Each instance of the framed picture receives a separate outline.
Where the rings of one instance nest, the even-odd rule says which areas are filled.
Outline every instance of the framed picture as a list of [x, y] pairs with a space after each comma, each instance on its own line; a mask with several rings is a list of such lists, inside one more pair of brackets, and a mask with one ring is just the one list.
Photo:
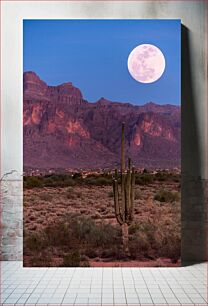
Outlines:
[[27, 20], [23, 22], [24, 69], [23, 80], [23, 144], [24, 190], [24, 266], [102, 267], [175, 266], [180, 265], [180, 254], [181, 234], [180, 230], [181, 212], [180, 206], [181, 174], [181, 25], [180, 19], [160, 20], [84, 19], [74, 20]]

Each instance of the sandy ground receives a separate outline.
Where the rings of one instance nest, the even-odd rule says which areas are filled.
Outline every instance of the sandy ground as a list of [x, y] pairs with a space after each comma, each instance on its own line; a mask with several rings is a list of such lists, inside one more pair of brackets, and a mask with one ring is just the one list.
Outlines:
[[[63, 188], [36, 188], [24, 190], [24, 230], [27, 235], [40, 232], [49, 225], [60, 221], [62, 217], [69, 213], [77, 213], [86, 217], [90, 217], [97, 223], [109, 223], [112, 225], [117, 225], [114, 213], [113, 195], [111, 186], [78, 186]], [[135, 198], [135, 210], [134, 223], [139, 224], [145, 222], [158, 225], [158, 230], [156, 234], [159, 241], [164, 233], [174, 231], [179, 232], [180, 214], [180, 201], [172, 203], [161, 203], [153, 199], [159, 189], [163, 189], [175, 192], [180, 192], [180, 186], [178, 182], [155, 182], [147, 186], [136, 185]], [[166, 266], [180, 266], [180, 261], [173, 263], [167, 258], [136, 260], [112, 261], [109, 257], [109, 260], [102, 260], [102, 258], [89, 259], [90, 266], [97, 267], [119, 267]], [[25, 256], [24, 261], [29, 264], [29, 257]], [[61, 258], [57, 258], [58, 264]]]
[[[73, 186], [75, 187], [61, 188], [40, 188], [26, 189], [24, 192], [24, 229], [28, 231], [34, 231], [39, 230], [45, 227], [50, 223], [56, 222], [61, 217], [68, 213], [78, 213], [92, 218], [98, 221], [104, 220], [114, 225], [117, 221], [115, 220], [112, 187], [110, 186]], [[170, 203], [161, 204], [160, 202], [154, 200], [154, 196], [159, 189], [163, 189], [173, 191], [179, 191], [179, 184], [174, 182], [154, 182], [156, 183], [146, 186], [136, 186], [135, 213], [135, 220], [141, 220], [150, 218], [159, 219], [165, 214], [166, 217], [173, 218], [175, 214], [175, 210], [180, 208]]]

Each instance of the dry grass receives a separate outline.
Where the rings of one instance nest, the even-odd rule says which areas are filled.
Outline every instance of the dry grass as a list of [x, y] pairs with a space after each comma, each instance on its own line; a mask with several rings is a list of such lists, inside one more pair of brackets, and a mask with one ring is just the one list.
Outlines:
[[[114, 213], [114, 207], [112, 193], [112, 187], [108, 185], [97, 186], [88, 184], [89, 185], [76, 185], [72, 187], [49, 187], [24, 189], [24, 254], [25, 264], [29, 266], [41, 266], [41, 256], [46, 252], [48, 255], [44, 259], [43, 265], [47, 265], [46, 262], [48, 257], [48, 265], [52, 266], [56, 265], [65, 266], [75, 265], [86, 266], [93, 261], [105, 262], [108, 261], [127, 260], [123, 257], [121, 246], [120, 228], [117, 223]], [[151, 181], [147, 186], [146, 184], [136, 185], [135, 213], [134, 223], [129, 228], [131, 260], [143, 261], [144, 260], [155, 260], [161, 257], [169, 258], [172, 262], [176, 262], [180, 257], [180, 200], [178, 196], [180, 192], [180, 183], [177, 179], [171, 180], [163, 180], [163, 176], [160, 180]], [[169, 195], [165, 202], [158, 201], [158, 192], [161, 190], [166, 191], [165, 195]], [[65, 220], [67, 216], [73, 216], [74, 223]], [[69, 234], [77, 239], [71, 241]], [[79, 254], [76, 256], [73, 252], [77, 250]], [[114, 244], [111, 243], [113, 235]], [[174, 194], [174, 199], [170, 195]]]

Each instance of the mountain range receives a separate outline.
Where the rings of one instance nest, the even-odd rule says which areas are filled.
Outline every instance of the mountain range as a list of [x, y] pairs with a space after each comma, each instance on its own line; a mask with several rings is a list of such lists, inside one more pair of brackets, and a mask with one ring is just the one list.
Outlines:
[[83, 98], [81, 91], [70, 82], [55, 86], [49, 86], [32, 71], [28, 71], [23, 74], [23, 99], [24, 163], [24, 168], [47, 169], [55, 168], [64, 169], [101, 169], [113, 168], [120, 164], [121, 128], [122, 122], [125, 122], [126, 155], [131, 157], [135, 166], [139, 168], [169, 168], [180, 167], [180, 156], [181, 110], [179, 106], [169, 104], [161, 105], [151, 102], [141, 106], [128, 103], [110, 101], [102, 97], [96, 103], [89, 102]]

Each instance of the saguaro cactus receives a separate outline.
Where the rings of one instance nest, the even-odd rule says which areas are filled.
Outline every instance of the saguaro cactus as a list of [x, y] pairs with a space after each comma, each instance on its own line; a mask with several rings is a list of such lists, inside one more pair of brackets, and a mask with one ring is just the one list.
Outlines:
[[128, 233], [128, 226], [132, 223], [134, 216], [134, 198], [135, 176], [135, 171], [130, 158], [128, 160], [128, 170], [125, 169], [125, 125], [126, 124], [122, 123], [122, 130], [121, 153], [121, 169], [120, 174], [121, 188], [118, 181], [119, 179], [118, 169], [115, 169], [115, 177], [113, 181], [114, 204], [115, 210], [115, 215], [118, 222], [121, 225], [122, 231], [123, 248], [125, 253], [127, 254], [129, 253], [128, 240], [129, 242]]

